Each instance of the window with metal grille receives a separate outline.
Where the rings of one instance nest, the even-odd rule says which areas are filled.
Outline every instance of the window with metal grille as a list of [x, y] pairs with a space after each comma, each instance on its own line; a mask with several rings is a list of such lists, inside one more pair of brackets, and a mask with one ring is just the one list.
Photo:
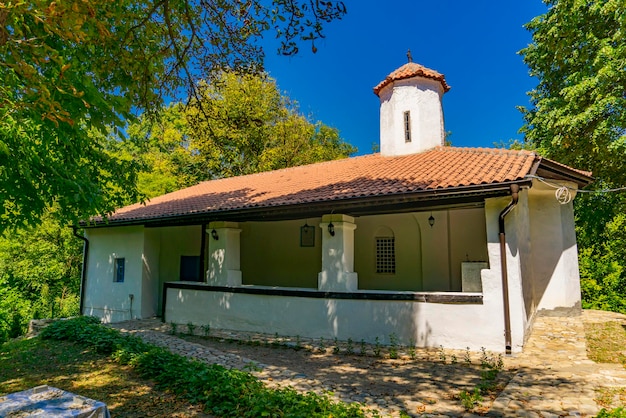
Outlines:
[[395, 274], [395, 269], [396, 265], [395, 260], [395, 237], [376, 237], [376, 273], [381, 274]]
[[405, 141], [406, 143], [411, 142], [411, 132], [410, 115], [410, 111], [405, 111], [404, 114], [404, 123]]
[[124, 282], [125, 270], [125, 258], [115, 258], [114, 267], [114, 282], [116, 282], [120, 283]]

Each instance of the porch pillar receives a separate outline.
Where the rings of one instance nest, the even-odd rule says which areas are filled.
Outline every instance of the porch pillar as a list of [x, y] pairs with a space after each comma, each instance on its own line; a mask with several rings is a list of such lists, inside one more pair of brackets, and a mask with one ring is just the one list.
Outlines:
[[208, 268], [206, 274], [206, 279], [207, 283], [217, 286], [240, 286], [242, 283], [242, 274], [240, 268], [240, 235], [241, 229], [238, 229], [238, 223], [234, 222], [211, 222], [206, 229], [208, 245]]
[[[349, 292], [358, 291], [358, 275], [354, 271], [354, 232], [356, 226], [352, 217], [345, 215], [337, 214], [323, 215], [320, 225], [322, 229], [322, 270], [318, 275], [318, 290], [326, 291]], [[334, 234], [333, 236], [329, 230], [329, 225], [332, 225], [332, 230]]]

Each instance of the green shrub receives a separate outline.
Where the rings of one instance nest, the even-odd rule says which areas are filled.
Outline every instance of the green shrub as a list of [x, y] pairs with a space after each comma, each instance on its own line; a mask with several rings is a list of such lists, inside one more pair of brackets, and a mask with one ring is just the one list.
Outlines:
[[599, 418], [626, 418], [626, 410], [622, 407], [621, 407], [608, 411], [603, 408], [596, 417]]
[[483, 399], [479, 388], [474, 388], [473, 392], [463, 391], [460, 392], [459, 397], [463, 406], [466, 411], [472, 411], [476, 406], [480, 406]]
[[261, 416], [274, 417], [363, 417], [364, 413], [358, 404], [335, 403], [328, 395], [318, 395], [313, 393], [301, 394], [290, 388], [276, 390], [268, 389], [257, 379], [248, 373], [233, 369], [229, 370], [219, 365], [209, 365], [174, 354], [166, 349], [148, 344], [135, 337], [122, 335], [119, 331], [111, 329], [99, 324], [98, 318], [80, 317], [74, 319], [58, 321], [45, 328], [40, 335], [44, 338], [73, 341], [101, 352], [111, 354], [113, 358], [120, 362], [132, 365], [141, 376], [152, 380], [161, 388], [172, 392], [194, 403], [203, 404], [206, 411], [217, 416], [230, 417], [257, 417]]

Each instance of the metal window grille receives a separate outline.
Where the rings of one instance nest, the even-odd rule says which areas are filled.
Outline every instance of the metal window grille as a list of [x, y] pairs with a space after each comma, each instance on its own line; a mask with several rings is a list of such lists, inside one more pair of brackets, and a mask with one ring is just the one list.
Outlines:
[[381, 274], [395, 274], [396, 263], [395, 260], [395, 237], [376, 237], [376, 273]]
[[404, 122], [405, 142], [407, 143], [411, 142], [411, 132], [410, 115], [410, 111], [405, 111], [404, 114]]

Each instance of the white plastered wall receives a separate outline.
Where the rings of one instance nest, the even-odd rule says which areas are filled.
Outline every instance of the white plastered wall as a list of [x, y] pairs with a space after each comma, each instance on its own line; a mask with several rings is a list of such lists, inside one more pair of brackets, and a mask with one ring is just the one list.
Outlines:
[[[359, 289], [380, 290], [423, 290], [422, 277], [422, 245], [421, 230], [424, 224], [428, 225], [427, 220], [422, 216], [418, 218], [417, 214], [392, 214], [388, 215], [364, 216], [355, 219], [357, 227], [354, 232], [355, 248], [354, 269], [358, 274]], [[377, 236], [384, 237], [394, 237], [395, 242], [396, 274], [376, 274], [376, 245], [375, 240]]]
[[[485, 213], [484, 207], [478, 208], [470, 208], [451, 210], [447, 212], [448, 227], [450, 232], [449, 239], [450, 281], [450, 290], [455, 291], [462, 291], [462, 286], [461, 267], [463, 262], [489, 262], [488, 258]], [[433, 228], [437, 226], [436, 222]]]
[[[359, 289], [434, 291], [461, 291], [461, 263], [465, 261], [475, 261], [488, 262], [487, 243], [484, 208], [478, 207], [428, 212], [367, 216], [356, 218], [357, 228], [355, 232], [355, 270], [359, 275]], [[375, 236], [386, 231], [394, 236], [396, 245], [396, 275], [375, 274]], [[430, 226], [428, 220], [432, 213], [434, 224]]]
[[501, 292], [497, 282], [483, 280], [483, 304], [453, 304], [398, 301], [327, 299], [299, 297], [261, 295], [181, 289], [168, 289], [166, 312], [166, 321], [182, 324], [191, 322], [198, 325], [209, 325], [213, 328], [232, 329], [283, 335], [304, 335], [315, 338], [337, 338], [343, 340], [350, 338], [354, 341], [364, 340], [371, 343], [378, 337], [382, 343], [389, 343], [389, 335], [395, 334], [402, 345], [412, 342], [421, 347], [437, 347], [441, 345], [450, 348], [479, 350], [482, 346], [493, 351], [504, 351], [504, 346], [501, 329], [501, 321], [494, 317], [494, 312], [501, 312]]
[[[556, 200], [553, 187], [547, 186], [535, 180], [530, 191], [531, 227], [531, 233], [533, 245], [532, 252], [532, 261], [534, 266], [534, 276], [533, 299], [538, 310], [545, 313], [572, 314], [579, 314], [581, 301], [579, 271], [575, 230], [573, 204], [572, 202], [562, 205]], [[572, 183], [562, 183], [575, 190], [576, 185]]]
[[160, 230], [155, 228], [146, 228], [144, 231], [144, 251], [142, 257], [143, 270], [142, 279], [141, 309], [140, 318], [146, 318], [156, 316], [158, 312], [158, 300], [160, 291], [159, 280], [160, 238]]
[[[200, 249], [201, 226], [191, 226], [152, 228], [137, 226], [87, 229], [86, 235], [90, 242], [83, 314], [98, 316], [106, 322], [117, 322], [131, 318], [131, 306], [130, 295], [133, 295], [132, 308], [132, 318], [145, 318], [157, 315], [161, 312], [162, 285], [166, 281], [179, 281], [181, 255], [199, 255]], [[125, 258], [125, 278], [123, 283], [113, 282], [114, 258]]]
[[[321, 235], [322, 231], [319, 225], [321, 218], [310, 218], [303, 220], [272, 222], [243, 222], [238, 225], [242, 231], [240, 236], [241, 250], [240, 266], [241, 265], [243, 284], [311, 288], [317, 288], [318, 273], [322, 270], [322, 242]], [[300, 247], [300, 228], [306, 224], [315, 228], [315, 247]]]
[[[132, 227], [86, 229], [86, 236], [89, 241], [89, 252], [88, 256], [83, 307], [83, 314], [100, 317], [105, 322], [116, 322], [131, 319], [131, 303], [129, 295], [134, 295], [132, 317], [139, 317], [143, 306], [142, 293], [144, 266], [143, 260], [144, 242], [144, 228], [140, 226]], [[124, 282], [120, 283], [114, 282], [114, 258], [125, 258], [125, 273]]]
[[[505, 218], [506, 252], [507, 273], [511, 335], [511, 348], [513, 352], [521, 351], [526, 338], [532, 312], [528, 312], [526, 308], [528, 302], [529, 294], [525, 293], [524, 280], [531, 280], [532, 274], [532, 261], [529, 255], [530, 237], [528, 195], [527, 189], [522, 189], [519, 194], [518, 202]], [[499, 216], [501, 212], [511, 201], [511, 197], [486, 199], [485, 209], [490, 270], [482, 270], [483, 286], [486, 278], [499, 288], [500, 307], [493, 311], [493, 320], [498, 321], [501, 327], [501, 334], [502, 344], [504, 344], [504, 309], [502, 287], [502, 277], [499, 235]]]
[[[418, 153], [444, 144], [444, 122], [441, 101], [443, 90], [440, 81], [418, 77], [396, 81], [386, 86], [379, 92], [380, 104], [380, 145], [381, 155], [386, 156], [404, 155]], [[404, 112], [410, 112], [411, 142], [405, 142]]]
[[[160, 234], [159, 271], [159, 289], [163, 288], [164, 283], [170, 281], [178, 281], [180, 278], [180, 264], [181, 256], [196, 256], [200, 255], [202, 227], [198, 225], [188, 226], [167, 227], [157, 228]], [[162, 295], [160, 290], [158, 292], [158, 312], [161, 312], [162, 302]]]

